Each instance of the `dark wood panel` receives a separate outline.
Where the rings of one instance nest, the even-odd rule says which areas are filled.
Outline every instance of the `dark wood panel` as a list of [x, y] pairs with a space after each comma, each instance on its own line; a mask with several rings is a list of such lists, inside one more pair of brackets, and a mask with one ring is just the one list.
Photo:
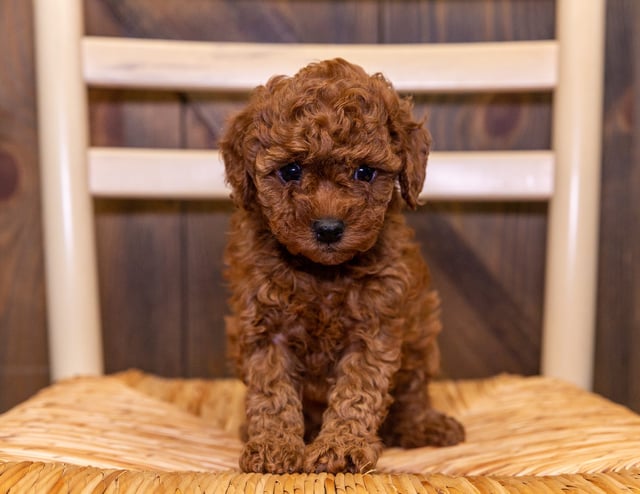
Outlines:
[[102, 316], [107, 372], [113, 372], [132, 367], [136, 367], [163, 375], [176, 376], [184, 374], [181, 330], [183, 326], [183, 270], [180, 262], [182, 247], [182, 231], [179, 214], [181, 207], [179, 203], [151, 201], [98, 201], [96, 210]]
[[[409, 218], [415, 228], [432, 271], [434, 283], [442, 296], [444, 332], [440, 339], [443, 357], [443, 374], [450, 377], [486, 376], [501, 372], [533, 374], [538, 372], [540, 343], [539, 332], [541, 323], [540, 298], [542, 292], [540, 268], [543, 264], [545, 233], [545, 205], [517, 204], [505, 205], [472, 203], [461, 206], [438, 204], [428, 206], [418, 213], [410, 213]], [[480, 236], [473, 237], [455, 227], [461, 218], [468, 225], [486, 225]]]
[[0, 412], [33, 394], [37, 390], [48, 383], [48, 371], [42, 242], [40, 212], [35, 95], [30, 3], [17, 0], [2, 0], [0, 6], [0, 118]]
[[464, 42], [543, 39], [548, 39], [554, 36], [554, 0], [515, 0], [504, 2], [492, 0], [421, 0], [403, 1], [387, 0], [382, 2], [381, 41], [387, 43], [418, 42]]
[[[631, 98], [633, 111], [632, 118], [633, 126], [631, 142], [632, 150], [632, 162], [633, 171], [629, 179], [634, 191], [640, 190], [640, 43], [640, 5], [636, 2], [626, 2], [634, 5], [632, 14], [634, 39], [633, 40], [634, 80], [631, 90], [632, 94]], [[627, 289], [635, 295], [635, 301], [640, 300], [640, 236], [639, 232], [640, 220], [640, 206], [637, 192], [630, 195], [636, 201], [633, 210], [635, 214], [631, 219], [631, 224], [634, 231], [634, 236], [631, 242], [631, 249], [635, 274], [633, 278], [634, 282], [632, 286], [617, 285], [618, 289]], [[635, 410], [640, 412], [640, 362], [637, 358], [632, 360], [628, 374], [630, 391], [627, 403]], [[634, 303], [630, 313], [630, 319], [626, 325], [633, 336], [632, 346], [635, 355], [640, 355], [640, 308], [640, 304]], [[611, 56], [616, 56], [612, 52]]]
[[187, 205], [185, 214], [186, 258], [185, 309], [187, 316], [184, 329], [185, 344], [185, 360], [188, 376], [217, 376], [230, 375], [232, 370], [226, 356], [226, 340], [224, 328], [224, 316], [228, 313], [227, 304], [228, 295], [222, 273], [224, 269], [222, 257], [228, 226], [230, 205], [197, 202]]
[[88, 32], [98, 35], [116, 35], [125, 32], [130, 36], [140, 37], [218, 41], [279, 42], [335, 42], [344, 43], [377, 41], [378, 9], [376, 0], [343, 0], [339, 1], [295, 0], [188, 0], [163, 0], [161, 4], [154, 0], [85, 0]]
[[595, 386], [596, 390], [617, 401], [628, 404], [640, 412], [640, 366], [638, 362], [640, 350], [640, 199], [638, 192], [640, 185], [640, 34], [640, 4], [634, 0], [608, 1], [603, 156], [598, 307], [598, 330]]

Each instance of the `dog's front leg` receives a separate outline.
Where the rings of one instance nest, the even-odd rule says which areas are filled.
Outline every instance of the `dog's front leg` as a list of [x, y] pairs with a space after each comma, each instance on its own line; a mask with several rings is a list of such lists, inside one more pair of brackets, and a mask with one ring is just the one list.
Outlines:
[[247, 386], [246, 406], [247, 420], [247, 440], [240, 461], [240, 466], [243, 471], [269, 473], [290, 473], [301, 470], [304, 451], [304, 422], [300, 394], [294, 381], [292, 357], [284, 347], [276, 342], [263, 343], [253, 350], [249, 357], [245, 379]]
[[349, 348], [338, 364], [336, 384], [330, 392], [321, 430], [315, 441], [306, 448], [304, 468], [308, 472], [324, 472], [335, 473], [343, 471], [356, 472], [365, 472], [374, 468], [382, 448], [382, 443], [378, 435], [378, 430], [386, 415], [392, 399], [389, 391], [392, 377], [399, 367], [400, 359], [400, 343], [393, 338], [378, 335], [377, 337], [364, 337]]

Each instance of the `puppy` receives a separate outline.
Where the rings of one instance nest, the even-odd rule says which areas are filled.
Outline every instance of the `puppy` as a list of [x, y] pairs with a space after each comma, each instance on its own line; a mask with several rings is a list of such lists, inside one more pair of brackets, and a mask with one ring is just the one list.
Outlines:
[[423, 184], [430, 143], [429, 133], [412, 117], [410, 101], [401, 99], [381, 74], [368, 76], [363, 69], [339, 58], [309, 65], [292, 77], [278, 76], [253, 91], [247, 107], [231, 120], [220, 145], [236, 211], [232, 215], [228, 245], [225, 254], [233, 315], [227, 321], [229, 352], [247, 387], [245, 445], [239, 464], [244, 471], [279, 473], [297, 472], [364, 472], [374, 468], [383, 445], [409, 448], [430, 445], [453, 445], [465, 438], [461, 424], [429, 407], [428, 380], [438, 371], [439, 355], [436, 338], [441, 329], [438, 295], [429, 289], [429, 273], [401, 211], [402, 204], [415, 209]]

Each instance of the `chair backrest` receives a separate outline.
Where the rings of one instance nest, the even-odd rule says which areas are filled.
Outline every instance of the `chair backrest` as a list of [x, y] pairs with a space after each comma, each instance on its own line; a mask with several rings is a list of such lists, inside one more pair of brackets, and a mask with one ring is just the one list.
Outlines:
[[431, 157], [429, 178], [423, 192], [429, 199], [549, 200], [548, 238], [541, 372], [590, 388], [592, 382], [598, 227], [604, 23], [604, 0], [557, 0], [556, 40], [493, 43], [382, 45], [338, 45], [222, 43], [104, 38], [83, 36], [81, 0], [34, 0], [40, 139], [51, 378], [103, 372], [92, 204], [92, 196], [131, 197], [228, 198], [217, 151], [93, 148], [88, 146], [87, 86], [244, 91], [264, 82], [274, 73], [292, 74], [311, 61], [340, 56], [363, 66], [368, 72], [383, 72], [401, 92], [551, 91], [553, 95], [552, 149], [540, 151], [434, 152]]

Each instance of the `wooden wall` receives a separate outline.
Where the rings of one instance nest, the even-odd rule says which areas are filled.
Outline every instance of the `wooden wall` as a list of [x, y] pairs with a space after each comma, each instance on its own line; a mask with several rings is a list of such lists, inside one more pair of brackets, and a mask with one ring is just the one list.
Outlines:
[[48, 382], [43, 266], [40, 211], [35, 96], [35, 82], [30, 2], [0, 0], [0, 411], [27, 397]]
[[[108, 372], [134, 366], [164, 375], [217, 376], [228, 372], [224, 356], [223, 316], [226, 309], [221, 257], [230, 205], [212, 202], [99, 200], [96, 207], [103, 317]], [[226, 41], [313, 42], [442, 42], [550, 38], [554, 32], [554, 0], [313, 0], [86, 0], [86, 21], [88, 34]], [[444, 301], [443, 374], [452, 377], [486, 376], [500, 372], [537, 373], [539, 356], [546, 218], [546, 205], [539, 203], [495, 204], [433, 203], [410, 215]], [[7, 408], [47, 383], [46, 331], [39, 205], [30, 1], [0, 0], [0, 410]], [[633, 0], [608, 0], [608, 19], [600, 274], [598, 313], [597, 391], [640, 410], [640, 368], [634, 355], [640, 355], [640, 236], [638, 232], [640, 203], [633, 190], [640, 190], [640, 34], [640, 4]], [[227, 114], [243, 105], [244, 95], [91, 90], [91, 142], [96, 145], [214, 148]], [[417, 113], [427, 112], [437, 149], [533, 149], [549, 147], [551, 96], [544, 94], [416, 97]]]

